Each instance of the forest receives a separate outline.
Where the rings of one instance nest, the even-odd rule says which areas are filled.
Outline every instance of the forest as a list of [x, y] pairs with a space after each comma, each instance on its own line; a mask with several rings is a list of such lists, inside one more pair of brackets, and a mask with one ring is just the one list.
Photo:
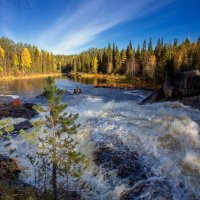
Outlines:
[[139, 44], [136, 50], [133, 46], [131, 40], [126, 49], [119, 50], [116, 44], [112, 44], [114, 45], [109, 44], [107, 48], [100, 49], [92, 48], [79, 54], [78, 56], [67, 56], [66, 62], [67, 69], [71, 69], [75, 72], [91, 73], [114, 74], [125, 75], [130, 78], [135, 77], [133, 76], [141, 77], [150, 82], [162, 83], [164, 79], [165, 80], [172, 77], [175, 73], [183, 71], [196, 69], [200, 69], [200, 36], [196, 42], [191, 42], [187, 37], [180, 45], [177, 39], [174, 40], [173, 44], [168, 43], [164, 43], [164, 39], [158, 39], [157, 43], [154, 49], [152, 39], [151, 37], [148, 43], [145, 39], [141, 48]]
[[40, 50], [38, 47], [26, 44], [18, 43], [17, 44], [11, 40], [6, 38], [0, 38], [0, 76], [4, 76], [13, 75], [20, 76], [34, 74], [45, 74], [57, 72], [64, 72], [102, 74], [113, 74], [124, 75], [128, 78], [141, 77], [150, 82], [161, 83], [165, 80], [170, 78], [177, 72], [196, 69], [200, 69], [200, 36], [195, 42], [191, 42], [187, 37], [181, 44], [175, 38], [173, 44], [164, 42], [164, 38], [158, 40], [155, 48], [151, 37], [148, 42], [145, 39], [141, 47], [139, 44], [138, 47], [134, 49], [131, 40], [127, 47], [120, 50], [116, 44], [111, 44], [109, 43], [107, 47], [99, 49], [97, 48], [92, 48], [77, 55], [55, 55], [45, 50]]
[[7, 38], [2, 37], [4, 38], [0, 38], [0, 76], [8, 76], [10, 75], [19, 76], [35, 74], [47, 74], [57, 72], [59, 72], [61, 68], [61, 64], [52, 53], [50, 53], [47, 51], [41, 50], [35, 46], [32, 46], [28, 44], [24, 44], [20, 43], [17, 44], [13, 41]]

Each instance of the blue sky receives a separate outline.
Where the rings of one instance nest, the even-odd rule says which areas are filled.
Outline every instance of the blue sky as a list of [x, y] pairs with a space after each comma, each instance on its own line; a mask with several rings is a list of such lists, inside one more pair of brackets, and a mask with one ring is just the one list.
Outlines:
[[165, 42], [173, 42], [173, 38], [177, 38], [181, 41], [188, 36], [192, 41], [197, 39], [200, 34], [200, 0], [0, 0], [0, 36], [8, 37], [17, 42], [29, 43], [50, 51], [56, 54], [71, 54], [78, 53], [91, 47], [105, 47], [109, 42], [117, 44], [121, 48], [126, 47], [131, 39], [134, 47], [138, 44], [142, 44], [143, 40], [147, 39], [151, 36], [155, 45], [159, 37], [164, 37]]

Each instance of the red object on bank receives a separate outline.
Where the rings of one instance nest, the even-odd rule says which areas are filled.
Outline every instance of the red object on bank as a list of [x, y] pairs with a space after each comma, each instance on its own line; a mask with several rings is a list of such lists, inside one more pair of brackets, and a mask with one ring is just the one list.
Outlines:
[[16, 99], [12, 102], [13, 106], [18, 106], [16, 107], [21, 106], [22, 106], [23, 103], [22, 102], [20, 99]]

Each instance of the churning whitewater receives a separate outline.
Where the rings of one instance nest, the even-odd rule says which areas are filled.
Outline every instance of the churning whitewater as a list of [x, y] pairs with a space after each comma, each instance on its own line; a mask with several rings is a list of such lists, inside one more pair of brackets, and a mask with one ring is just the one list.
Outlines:
[[[151, 105], [139, 105], [139, 103], [149, 92], [138, 90], [139, 91], [127, 92], [122, 90], [104, 89], [96, 89], [92, 87], [66, 80], [57, 80], [57, 85], [70, 91], [76, 86], [80, 86], [84, 94], [78, 95], [67, 95], [63, 98], [63, 102], [67, 102], [69, 106], [67, 111], [73, 113], [78, 113], [79, 117], [78, 121], [81, 125], [79, 132], [75, 137], [79, 144], [78, 148], [92, 160], [88, 169], [84, 174], [83, 179], [87, 182], [91, 189], [85, 191], [83, 196], [87, 199], [102, 200], [113, 199], [111, 200], [140, 199], [179, 200], [196, 199], [200, 199], [200, 142], [199, 138], [200, 128], [200, 111], [184, 106], [178, 102], [171, 102], [159, 103]], [[31, 151], [28, 146], [21, 141], [20, 136], [11, 139], [13, 146], [16, 150], [14, 156], [22, 162], [29, 165], [24, 155], [25, 149]], [[31, 170], [25, 175], [21, 175], [22, 179], [28, 182], [32, 182]], [[39, 101], [34, 99], [33, 101]]]

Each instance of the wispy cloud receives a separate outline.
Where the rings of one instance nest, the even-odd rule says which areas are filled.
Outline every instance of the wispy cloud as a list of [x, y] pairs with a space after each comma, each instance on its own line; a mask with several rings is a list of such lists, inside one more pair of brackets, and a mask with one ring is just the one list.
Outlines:
[[[47, 49], [57, 54], [70, 54], [75, 53], [84, 46], [84, 47], [88, 45], [95, 40], [99, 38], [100, 34], [107, 30], [111, 29], [111, 28], [129, 20], [135, 20], [143, 17], [158, 10], [158, 9], [174, 0], [163, 0], [161, 1], [155, 0], [97, 0], [78, 0], [76, 1], [68, 1], [65, 13], [61, 13], [60, 17], [53, 24], [49, 24], [49, 26], [45, 30], [35, 31], [34, 43], [42, 48]], [[19, 0], [11, 0], [18, 3], [17, 4], [19, 8]], [[8, 29], [4, 29], [7, 33], [11, 34]], [[25, 3], [29, 0], [23, 0]]]
[[80, 48], [86, 45], [95, 39], [101, 33], [125, 21], [130, 20], [134, 20], [145, 16], [155, 11], [167, 3], [172, 2], [168, 0], [164, 0], [160, 3], [156, 0], [145, 0], [141, 1], [135, 0], [125, 0], [127, 1], [119, 0], [98, 0], [100, 1], [90, 0], [86, 1], [82, 0], [76, 9], [71, 16], [65, 14], [60, 17], [54, 25], [40, 35], [40, 44], [55, 53], [60, 54], [68, 54], [75, 53], [79, 47]]

